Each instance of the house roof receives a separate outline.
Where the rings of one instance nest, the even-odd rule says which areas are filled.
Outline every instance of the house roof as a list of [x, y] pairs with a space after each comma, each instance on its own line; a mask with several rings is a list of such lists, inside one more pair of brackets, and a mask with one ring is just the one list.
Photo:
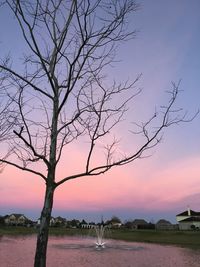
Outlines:
[[11, 216], [15, 216], [17, 219], [23, 216], [23, 217], [27, 219], [23, 214], [11, 214], [10, 216], [9, 214], [9, 218]]
[[163, 224], [164, 225], [168, 224], [166, 225], [171, 225], [171, 222], [168, 221], [164, 219], [160, 219], [156, 224], [159, 225]]
[[[200, 212], [197, 212], [193, 210], [190, 210], [190, 216], [196, 216], [200, 216]], [[189, 216], [188, 214], [188, 210], [185, 211], [181, 213], [176, 215], [177, 216]]]
[[138, 225], [143, 225], [148, 223], [143, 219], [135, 219], [133, 222], [133, 224]]
[[200, 222], [200, 217], [190, 217], [185, 219], [184, 219], [179, 222], [179, 223], [186, 222]]
[[57, 217], [53, 219], [55, 219], [61, 221], [66, 221], [66, 219], [60, 216]]

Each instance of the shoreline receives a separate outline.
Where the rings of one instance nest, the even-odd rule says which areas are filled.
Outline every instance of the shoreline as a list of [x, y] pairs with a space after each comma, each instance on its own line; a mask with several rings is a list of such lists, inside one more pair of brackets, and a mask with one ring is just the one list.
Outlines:
[[[129, 242], [133, 242], [150, 243], [166, 245], [171, 245], [190, 248], [193, 249], [200, 249], [200, 231], [195, 231], [165, 230], [142, 230], [120, 229], [109, 229], [107, 233], [105, 233], [105, 238], [117, 240], [121, 240]], [[18, 226], [0, 226], [0, 237], [5, 236], [16, 236], [37, 234], [37, 229], [30, 227], [30, 228]], [[96, 235], [90, 230], [86, 229], [56, 228], [50, 228], [49, 231], [50, 236], [79, 236]]]

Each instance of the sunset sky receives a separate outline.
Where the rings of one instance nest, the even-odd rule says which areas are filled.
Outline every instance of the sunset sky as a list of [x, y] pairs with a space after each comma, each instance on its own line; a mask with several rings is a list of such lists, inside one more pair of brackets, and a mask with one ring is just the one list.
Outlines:
[[[66, 218], [84, 218], [89, 221], [94, 220], [99, 221], [103, 215], [105, 219], [115, 215], [123, 219], [129, 219], [142, 218], [155, 221], [163, 217], [175, 223], [175, 215], [187, 209], [187, 206], [200, 212], [200, 114], [191, 122], [178, 125], [166, 129], [162, 142], [150, 152], [150, 157], [136, 161], [126, 166], [115, 168], [109, 172], [98, 177], [88, 177], [67, 182], [56, 191], [53, 213], [54, 216], [62, 216]], [[137, 85], [144, 90], [135, 100], [134, 106], [131, 106], [126, 118], [118, 129], [116, 135], [121, 138], [122, 142], [120, 149], [125, 152], [130, 150], [137, 141], [137, 137], [130, 133], [134, 121], [142, 122], [152, 115], [157, 106], [168, 103], [168, 96], [165, 91], [171, 89], [171, 81], [177, 82], [181, 80], [180, 89], [182, 90], [177, 101], [177, 106], [188, 112], [188, 118], [192, 117], [200, 107], [200, 18], [199, 14], [200, 6], [200, 0], [145, 0], [137, 2], [141, 3], [141, 8], [131, 18], [130, 27], [139, 30], [135, 39], [121, 45], [118, 51], [118, 57], [121, 61], [109, 70], [111, 79], [115, 77], [119, 80], [133, 79], [141, 72], [142, 76]], [[30, 174], [7, 166], [0, 175], [0, 215], [5, 215], [11, 213], [22, 213], [36, 220], [40, 215], [44, 194], [44, 185], [41, 179]], [[9, 51], [16, 59], [21, 47], [17, 37], [18, 31], [12, 17], [7, 10], [0, 10], [0, 59]], [[58, 172], [59, 177], [66, 174], [66, 160], [71, 169], [79, 168], [78, 164], [82, 162], [84, 153], [84, 144], [77, 146], [76, 144], [71, 146], [70, 158], [65, 154]]]

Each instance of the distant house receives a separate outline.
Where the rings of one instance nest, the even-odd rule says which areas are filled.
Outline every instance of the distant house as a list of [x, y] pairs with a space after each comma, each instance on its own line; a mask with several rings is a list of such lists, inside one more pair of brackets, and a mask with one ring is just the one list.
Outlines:
[[91, 229], [95, 227], [95, 224], [85, 223], [87, 224], [80, 224], [80, 227], [83, 229]]
[[122, 227], [122, 223], [115, 222], [111, 222], [111, 228], [118, 228]]
[[132, 223], [132, 228], [135, 229], [146, 229], [148, 225], [148, 223], [143, 219], [135, 219]]
[[66, 227], [69, 228], [79, 228], [80, 226], [80, 221], [76, 219], [72, 219], [74, 220], [68, 220], [66, 223]]
[[187, 210], [181, 213], [176, 215], [176, 219], [179, 224], [179, 229], [182, 230], [187, 230], [200, 229], [200, 212], [197, 212], [188, 208]]
[[93, 222], [87, 223], [84, 219], [80, 222], [79, 226], [80, 228], [85, 229], [91, 229], [95, 227], [95, 223]]
[[114, 216], [111, 218], [112, 219], [107, 221], [106, 220], [105, 225], [107, 225], [107, 227], [112, 228], [121, 228], [122, 227], [122, 223], [120, 219], [116, 216]]
[[155, 225], [155, 228], [158, 230], [170, 230], [177, 229], [177, 225], [175, 225], [168, 221], [164, 219], [160, 219]]
[[54, 219], [54, 226], [61, 227], [62, 227], [66, 226], [67, 222], [66, 219], [60, 216], [59, 216], [55, 218]]
[[10, 215], [6, 215], [4, 218], [5, 224], [8, 225], [18, 225], [23, 226], [28, 224], [29, 222], [30, 224], [30, 220], [27, 217], [22, 214], [12, 214]]

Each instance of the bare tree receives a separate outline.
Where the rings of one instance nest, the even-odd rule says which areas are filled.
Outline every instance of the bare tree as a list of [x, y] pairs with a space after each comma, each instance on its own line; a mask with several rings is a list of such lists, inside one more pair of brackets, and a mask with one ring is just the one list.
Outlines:
[[[41, 213], [34, 267], [46, 267], [46, 252], [48, 240], [48, 232], [53, 203], [55, 189], [65, 182], [76, 178], [99, 175], [108, 171], [113, 167], [127, 164], [141, 157], [145, 151], [157, 145], [162, 137], [162, 130], [170, 125], [179, 123], [184, 120], [184, 115], [180, 116], [178, 111], [173, 108], [179, 90], [177, 85], [173, 84], [168, 104], [160, 108], [161, 112], [156, 113], [145, 123], [137, 124], [140, 134], [144, 136], [144, 142], [137, 150], [128, 155], [122, 155], [116, 152], [118, 140], [111, 138], [115, 127], [121, 121], [128, 109], [128, 105], [141, 92], [135, 87], [140, 75], [133, 82], [115, 83], [110, 83], [105, 74], [109, 66], [115, 59], [117, 45], [134, 37], [137, 32], [129, 30], [127, 23], [128, 19], [138, 8], [138, 4], [131, 0], [38, 0], [34, 1], [28, 0], [5, 0], [4, 5], [12, 11], [21, 31], [24, 42], [29, 50], [29, 54], [25, 54], [23, 60], [23, 71], [15, 69], [12, 65], [11, 58], [2, 59], [0, 67], [2, 83], [9, 99], [15, 100], [11, 103], [19, 116], [14, 125], [8, 129], [6, 136], [10, 140], [7, 144], [7, 154], [0, 156], [0, 162], [34, 174], [44, 180], [46, 187], [43, 209]], [[87, 140], [87, 153], [82, 171], [63, 177], [57, 177], [56, 171], [64, 149], [73, 142], [81, 142]], [[95, 154], [102, 152], [105, 157], [94, 161]], [[111, 140], [103, 147], [99, 145], [107, 140]], [[156, 127], [150, 127], [156, 122]]]

